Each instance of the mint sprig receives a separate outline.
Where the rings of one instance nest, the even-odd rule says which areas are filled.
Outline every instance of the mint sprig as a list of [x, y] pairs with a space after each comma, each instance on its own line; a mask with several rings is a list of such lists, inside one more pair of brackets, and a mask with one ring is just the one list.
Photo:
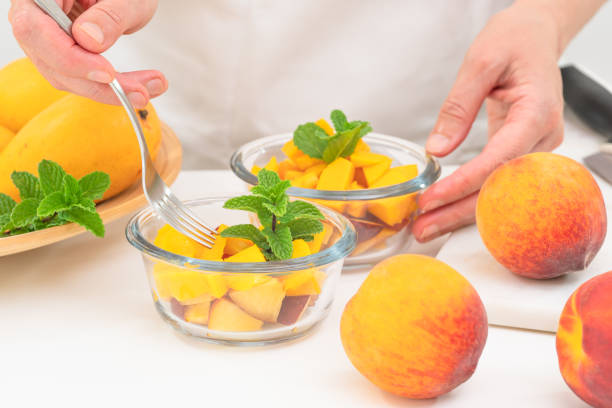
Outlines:
[[312, 122], [300, 125], [294, 132], [293, 141], [296, 146], [305, 154], [313, 158], [321, 159], [327, 163], [331, 163], [339, 157], [348, 157], [353, 153], [357, 144], [361, 138], [372, 130], [368, 122], [360, 121], [355, 121], [349, 122], [343, 112], [339, 110], [333, 110], [330, 116], [336, 132], [333, 136], [328, 136], [322, 128]]
[[290, 182], [281, 180], [277, 173], [263, 168], [258, 175], [258, 185], [252, 188], [251, 195], [242, 196], [231, 198], [224, 204], [224, 208], [249, 211], [256, 214], [263, 229], [256, 228], [253, 224], [240, 224], [229, 227], [221, 232], [222, 237], [244, 238], [251, 241], [258, 246], [267, 260], [279, 260], [291, 258], [293, 250], [292, 241], [296, 239], [312, 240], [315, 234], [323, 230], [323, 225], [321, 221], [324, 217], [320, 211], [312, 204], [302, 201], [296, 201], [290, 202], [286, 190], [291, 186]]
[[20, 193], [21, 202], [17, 203], [7, 195], [0, 192], [0, 237], [21, 234], [73, 222], [80, 224], [97, 236], [103, 237], [105, 232], [104, 226], [95, 206], [94, 200], [101, 198], [110, 185], [110, 177], [104, 172], [93, 172], [78, 180], [64, 171], [60, 165], [49, 160], [42, 160], [38, 167], [39, 178], [28, 172], [13, 172], [11, 178]]

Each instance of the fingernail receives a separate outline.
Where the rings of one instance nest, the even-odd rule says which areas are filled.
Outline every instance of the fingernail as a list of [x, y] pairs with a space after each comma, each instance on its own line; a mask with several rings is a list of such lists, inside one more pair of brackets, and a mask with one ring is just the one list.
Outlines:
[[445, 136], [441, 134], [432, 134], [428, 139], [426, 145], [426, 149], [429, 153], [436, 154], [440, 154], [445, 152], [449, 143], [449, 139]]
[[426, 227], [425, 227], [420, 236], [420, 239], [423, 241], [436, 237], [439, 233], [439, 229], [437, 225], [433, 224]]
[[144, 96], [140, 93], [138, 92], [132, 92], [127, 95], [132, 105], [136, 108], [144, 108], [146, 104], [146, 100]]
[[422, 207], [422, 211], [425, 212], [431, 211], [437, 208], [442, 207], [444, 203], [442, 201], [438, 200], [432, 200], [434, 201], [430, 201], [427, 203]]
[[156, 96], [157, 96], [164, 92], [164, 86], [161, 80], [159, 79], [153, 79], [146, 84], [146, 87], [151, 97]]
[[104, 40], [104, 33], [98, 25], [88, 22], [86, 22], [79, 25], [79, 28], [99, 44], [103, 44]]
[[108, 83], [112, 82], [113, 78], [109, 73], [102, 71], [92, 71], [87, 74], [87, 79], [88, 79], [95, 82], [104, 83]]

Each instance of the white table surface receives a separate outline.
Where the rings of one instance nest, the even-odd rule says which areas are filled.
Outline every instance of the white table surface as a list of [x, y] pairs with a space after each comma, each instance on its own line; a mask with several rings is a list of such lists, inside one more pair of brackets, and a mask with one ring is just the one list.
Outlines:
[[[369, 407], [432, 407], [575, 407], [584, 406], [564, 383], [558, 369], [553, 335], [494, 327], [490, 327], [488, 340], [476, 372], [469, 381], [452, 392], [435, 400], [413, 401], [398, 398], [379, 390], [354, 369], [345, 355], [339, 337], [339, 320], [343, 307], [365, 277], [365, 272], [351, 272], [343, 274], [330, 316], [310, 335], [294, 342], [262, 348], [238, 348], [210, 345], [177, 333], [161, 320], [153, 306], [140, 256], [123, 238], [125, 219], [111, 224], [103, 240], [84, 235], [50, 246], [0, 259], [0, 406], [12, 407], [23, 406], [193, 406], [236, 407], [240, 406]], [[240, 183], [226, 171], [182, 172], [174, 186], [181, 198], [194, 198], [206, 191], [231, 192], [240, 188]], [[412, 248], [419, 252], [434, 254], [444, 241], [440, 240], [433, 244]]]

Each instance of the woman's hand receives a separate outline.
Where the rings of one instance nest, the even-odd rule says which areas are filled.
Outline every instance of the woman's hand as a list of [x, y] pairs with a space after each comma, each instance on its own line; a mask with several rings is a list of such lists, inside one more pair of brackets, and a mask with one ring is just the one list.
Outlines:
[[[162, 73], [152, 70], [118, 73], [108, 61], [99, 54], [111, 47], [121, 35], [132, 33], [140, 29], [152, 18], [157, 6], [157, 0], [79, 0], [77, 6], [85, 10], [74, 20], [72, 31], [75, 40], [71, 39], [53, 20], [37, 7], [33, 0], [11, 0], [9, 19], [15, 36], [21, 47], [43, 75], [57, 88], [85, 96], [103, 103], [118, 104], [119, 102], [107, 84], [117, 77], [135, 108], [142, 108], [147, 104], [148, 100], [161, 94], [167, 89], [167, 82]], [[67, 14], [75, 5], [75, 0], [56, 0]]]
[[[419, 206], [425, 212], [414, 222], [413, 233], [419, 241], [424, 242], [473, 222], [475, 217], [475, 206], [479, 189], [489, 174], [502, 163], [530, 152], [554, 150], [563, 140], [563, 102], [561, 77], [557, 62], [561, 52], [571, 37], [566, 33], [571, 29], [577, 30], [577, 24], [566, 15], [556, 14], [546, 7], [547, 0], [517, 1], [514, 5], [494, 16], [478, 36], [467, 53], [454, 85], [442, 107], [436, 124], [426, 144], [427, 151], [436, 157], [446, 156], [459, 146], [466, 137], [482, 103], [486, 100], [489, 141], [483, 151], [475, 158], [462, 166], [451, 175], [433, 185], [423, 193], [419, 200]], [[583, 4], [590, 3], [593, 13], [575, 13], [575, 16], [585, 16], [582, 26], [604, 1], [587, 0]], [[558, 8], [576, 0], [565, 0], [551, 5]], [[565, 11], [572, 12], [568, 5]]]

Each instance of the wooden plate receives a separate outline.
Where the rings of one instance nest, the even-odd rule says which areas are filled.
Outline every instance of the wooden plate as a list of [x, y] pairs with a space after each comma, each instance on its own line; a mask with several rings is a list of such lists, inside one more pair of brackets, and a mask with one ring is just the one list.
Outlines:
[[[70, 223], [64, 225], [11, 237], [0, 238], [0, 256], [10, 255], [51, 244], [77, 235], [87, 231], [78, 224]], [[142, 189], [141, 181], [139, 178], [131, 187], [110, 199], [101, 203], [96, 207], [104, 223], [107, 224], [145, 206], [147, 202]], [[182, 150], [179, 140], [172, 130], [166, 125], [162, 123], [162, 139], [160, 149], [155, 161], [156, 168], [167, 184], [173, 183], [180, 172], [182, 161]]]

